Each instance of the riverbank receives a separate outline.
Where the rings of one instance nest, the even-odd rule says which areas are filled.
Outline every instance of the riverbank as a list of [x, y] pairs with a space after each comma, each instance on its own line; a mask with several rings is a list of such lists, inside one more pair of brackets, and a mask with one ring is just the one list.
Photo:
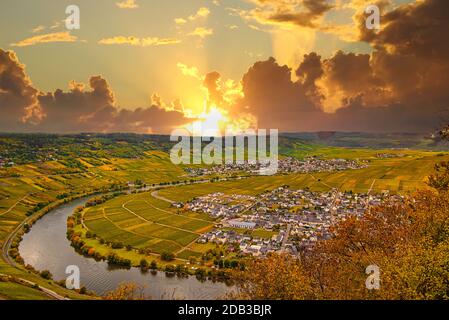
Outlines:
[[[168, 275], [175, 274], [179, 276], [186, 276], [193, 275], [200, 280], [206, 279], [215, 281], [230, 282], [231, 277], [230, 275], [231, 269], [226, 269], [220, 268], [202, 259], [202, 257], [191, 257], [188, 259], [178, 257], [174, 254], [169, 252], [156, 253], [147, 248], [137, 248], [125, 243], [114, 241], [107, 241], [91, 231], [86, 225], [84, 216], [86, 211], [122, 195], [118, 193], [107, 197], [98, 197], [87, 202], [84, 207], [77, 208], [73, 214], [67, 219], [67, 237], [77, 252], [87, 257], [95, 259], [97, 261], [107, 261], [108, 264], [126, 268], [135, 267], [139, 268], [144, 272], [151, 270], [158, 270], [164, 272]], [[208, 249], [222, 251], [215, 244], [203, 245]], [[155, 192], [153, 190], [151, 197]]]
[[56, 281], [66, 279], [65, 268], [69, 265], [75, 265], [79, 267], [81, 272], [81, 284], [86, 286], [87, 290], [92, 291], [99, 295], [103, 295], [114, 289], [122, 282], [134, 282], [147, 287], [148, 295], [155, 299], [166, 299], [170, 298], [183, 299], [214, 299], [225, 296], [230, 289], [223, 283], [215, 283], [211, 281], [198, 281], [196, 277], [180, 275], [181, 277], [176, 276], [176, 272], [171, 273], [159, 272], [155, 274], [151, 272], [142, 272], [137, 268], [118, 268], [103, 261], [97, 261], [85, 257], [75, 252], [67, 240], [66, 230], [67, 220], [75, 208], [84, 204], [87, 199], [78, 199], [73, 202], [65, 204], [46, 214], [34, 224], [28, 233], [24, 234], [23, 239], [19, 246], [19, 252], [24, 260], [24, 264], [29, 264], [38, 270], [49, 270]]
[[16, 286], [25, 286], [24, 291], [34, 291], [35, 295], [40, 296], [43, 292], [48, 298], [61, 300], [68, 299], [92, 299], [92, 296], [83, 294], [66, 288], [62, 285], [50, 279], [46, 279], [41, 277], [40, 273], [29, 266], [28, 268], [21, 257], [18, 249], [23, 236], [30, 231], [31, 227], [49, 212], [56, 209], [61, 206], [70, 202], [107, 191], [105, 187], [87, 192], [82, 192], [51, 202], [39, 210], [36, 210], [19, 223], [15, 229], [8, 235], [3, 244], [2, 249], [2, 262], [0, 262], [0, 272], [9, 277]]

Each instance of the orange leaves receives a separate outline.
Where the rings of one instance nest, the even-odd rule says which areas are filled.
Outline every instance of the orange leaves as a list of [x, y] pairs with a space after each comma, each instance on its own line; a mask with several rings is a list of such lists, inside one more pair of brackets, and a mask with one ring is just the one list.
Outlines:
[[[387, 204], [373, 208], [360, 219], [352, 217], [334, 227], [335, 237], [321, 241], [309, 252], [303, 252], [300, 259], [284, 255], [272, 255], [265, 259], [255, 260], [249, 263], [247, 271], [236, 273], [240, 297], [246, 299], [434, 299], [449, 299], [449, 192], [443, 191], [437, 193], [429, 191], [421, 191], [401, 204]], [[377, 265], [380, 270], [380, 290], [368, 290], [365, 285], [367, 277], [365, 270], [369, 265]]]

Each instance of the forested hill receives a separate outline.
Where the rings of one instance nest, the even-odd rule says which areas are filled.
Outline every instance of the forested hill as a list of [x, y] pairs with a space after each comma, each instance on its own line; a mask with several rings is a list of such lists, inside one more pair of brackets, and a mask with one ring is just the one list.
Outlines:
[[[136, 159], [145, 157], [147, 151], [160, 151], [169, 152], [174, 143], [170, 142], [169, 135], [147, 135], [127, 133], [106, 134], [90, 133], [67, 135], [45, 134], [14, 134], [0, 134], [0, 166], [23, 164], [59, 160], [68, 160], [82, 157], [94, 159], [122, 158], [127, 159]], [[423, 150], [445, 151], [449, 150], [449, 143], [430, 136], [419, 134], [375, 134], [361, 133], [321, 132], [319, 133], [296, 133], [282, 134], [279, 140], [279, 150], [281, 155], [289, 155], [299, 157], [311, 156], [319, 154], [334, 154], [334, 147], [380, 149], [398, 149], [405, 148]]]
[[359, 148], [386, 149], [390, 149], [394, 148], [399, 149], [410, 149], [436, 151], [445, 151], [449, 150], [449, 142], [442, 140], [439, 134], [435, 133], [372, 133], [350, 132], [335, 132], [325, 131], [327, 132], [305, 133], [284, 133], [283, 136], [301, 140], [306, 143], [340, 147]]
[[84, 134], [66, 135], [44, 134], [0, 134], [0, 161], [7, 162], [12, 162], [19, 164], [76, 158], [80, 157], [95, 158], [126, 158], [131, 159], [144, 157], [146, 151], [156, 150], [167, 151], [171, 148], [168, 136], [130, 134]]

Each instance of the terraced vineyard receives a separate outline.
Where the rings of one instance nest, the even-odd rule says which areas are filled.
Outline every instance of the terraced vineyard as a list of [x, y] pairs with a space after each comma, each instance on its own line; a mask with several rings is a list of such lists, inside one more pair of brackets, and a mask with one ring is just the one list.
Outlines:
[[[50, 138], [46, 148], [19, 145], [15, 149], [8, 145], [1, 146], [16, 153], [23, 149], [27, 156], [36, 149], [39, 160], [0, 169], [0, 243], [5, 253], [0, 261], [0, 273], [24, 279], [48, 287], [61, 294], [76, 298], [80, 296], [26, 271], [23, 267], [16, 268], [7, 263], [5, 247], [15, 230], [44, 209], [58, 205], [80, 195], [109, 189], [112, 185], [126, 186], [128, 182], [139, 180], [148, 185], [188, 180], [184, 167], [172, 165], [167, 151], [151, 147], [157, 142], [149, 144], [142, 142], [137, 146], [132, 143], [115, 142], [105, 147], [89, 140], [75, 145], [65, 144], [64, 139], [56, 136]], [[386, 150], [352, 149], [293, 143], [280, 146], [282, 156], [321, 156], [327, 158], [359, 159], [369, 161], [369, 167], [365, 169], [328, 173], [279, 175], [270, 177], [254, 177], [240, 180], [179, 186], [159, 190], [159, 196], [174, 201], [187, 201], [197, 196], [219, 191], [226, 193], [247, 194], [255, 195], [282, 185], [288, 185], [292, 188], [308, 188], [318, 191], [325, 191], [332, 187], [360, 192], [389, 190], [393, 192], [404, 193], [427, 187], [425, 178], [432, 172], [435, 163], [449, 160], [449, 153], [426, 152], [413, 150]], [[119, 197], [87, 211], [85, 217], [85, 224], [90, 230], [108, 241], [119, 241], [137, 248], [149, 248], [155, 255], [167, 251], [175, 253], [178, 259], [188, 259], [193, 256], [199, 256], [213, 247], [209, 244], [199, 244], [195, 242], [199, 235], [212, 228], [215, 222], [206, 215], [180, 211], [171, 207], [170, 203], [153, 197], [148, 193]], [[23, 295], [33, 294], [47, 298], [43, 293], [21, 285], [9, 282], [4, 285], [7, 298], [14, 298], [13, 291], [5, 289], [13, 286], [23, 287]], [[100, 245], [94, 239], [84, 239], [89, 245], [97, 248], [104, 255], [111, 251], [110, 247]], [[122, 256], [132, 258], [135, 266], [140, 261], [140, 257], [135, 251], [117, 250]], [[52, 144], [58, 145], [60, 160], [43, 160], [56, 149]], [[400, 157], [384, 159], [376, 158], [377, 153], [399, 153]], [[26, 156], [15, 160], [25, 161]]]
[[414, 156], [408, 156], [401, 158], [378, 160], [372, 160], [367, 168], [363, 169], [328, 173], [300, 174], [281, 175], [269, 177], [252, 177], [239, 182], [239, 180], [208, 184], [207, 186], [192, 185], [160, 190], [160, 195], [175, 201], [186, 201], [194, 197], [214, 192], [256, 195], [264, 191], [273, 189], [283, 185], [288, 185], [292, 188], [309, 188], [315, 191], [326, 191], [333, 188], [361, 193], [368, 192], [381, 192], [385, 190], [395, 193], [405, 193], [428, 188], [426, 183], [427, 177], [432, 171], [436, 163], [449, 160], [449, 156], [435, 153], [415, 153]]
[[197, 239], [199, 235], [210, 229], [214, 223], [212, 219], [204, 214], [179, 212], [171, 207], [169, 203], [152, 197], [150, 192], [134, 195], [120, 196], [100, 206], [88, 208], [84, 214], [84, 222], [87, 228], [105, 240], [112, 242], [121, 242], [131, 245], [136, 248], [147, 248], [156, 253], [169, 252], [180, 253]]
[[178, 202], [185, 202], [199, 196], [216, 192], [221, 192], [229, 194], [237, 194], [256, 195], [283, 185], [288, 185], [292, 188], [300, 189], [309, 188], [316, 191], [326, 191], [332, 188], [362, 193], [371, 192], [381, 192], [387, 190], [394, 193], [406, 193], [421, 189], [427, 188], [426, 179], [436, 163], [445, 160], [449, 160], [449, 155], [434, 153], [428, 153], [410, 152], [402, 157], [390, 159], [379, 159], [373, 158], [372, 153], [367, 153], [365, 159], [370, 160], [369, 168], [329, 173], [279, 175], [275, 176], [256, 176], [243, 179], [219, 182], [185, 185], [161, 189], [157, 193], [160, 199], [153, 196], [151, 192], [134, 195], [120, 196], [101, 205], [88, 209], [84, 215], [87, 228], [105, 240], [111, 242], [120, 242], [138, 248], [149, 248], [153, 253], [172, 252], [183, 258], [199, 255], [207, 249], [203, 245], [195, 244], [195, 240], [203, 233], [212, 228], [213, 222], [207, 215], [187, 212], [173, 208], [169, 202], [161, 199], [166, 199]]
[[[3, 248], [10, 234], [31, 215], [31, 218], [43, 208], [60, 204], [74, 196], [109, 188], [112, 184], [126, 186], [128, 181], [142, 180], [149, 184], [174, 181], [180, 177], [184, 172], [182, 168], [172, 165], [167, 154], [160, 151], [148, 151], [142, 159], [106, 158], [97, 159], [87, 158], [76, 158], [77, 162], [84, 164], [84, 169], [69, 167], [65, 161], [51, 161], [16, 166], [9, 168], [0, 168], [0, 247]], [[80, 298], [77, 294], [53, 284], [26, 270], [10, 266], [3, 257], [0, 261], [0, 273], [28, 280], [50, 288], [59, 293], [75, 298]], [[21, 290], [6, 290], [12, 286], [23, 288], [23, 295], [33, 294], [48, 299], [49, 297], [40, 291], [17, 284], [8, 282], [3, 284], [5, 290], [2, 291], [5, 297], [13, 299], [21, 297]]]

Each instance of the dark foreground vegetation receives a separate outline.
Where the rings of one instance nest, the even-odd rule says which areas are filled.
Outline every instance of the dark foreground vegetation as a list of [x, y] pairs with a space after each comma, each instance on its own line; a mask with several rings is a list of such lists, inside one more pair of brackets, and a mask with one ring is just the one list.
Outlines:
[[[305, 299], [449, 299], [449, 167], [447, 163], [438, 164], [436, 173], [430, 177], [429, 183], [436, 191], [421, 191], [414, 194], [403, 204], [385, 205], [373, 208], [361, 219], [351, 218], [334, 226], [335, 236], [331, 239], [319, 242], [312, 250], [302, 253], [299, 259], [284, 255], [272, 255], [266, 259], [255, 260], [249, 263], [245, 271], [235, 272], [234, 277], [238, 282], [239, 292], [234, 298], [247, 299], [280, 299], [284, 300]], [[380, 273], [380, 288], [376, 290], [368, 290], [366, 286], [367, 275], [366, 268], [371, 265], [379, 266]], [[447, 140], [448, 136], [441, 135]]]

